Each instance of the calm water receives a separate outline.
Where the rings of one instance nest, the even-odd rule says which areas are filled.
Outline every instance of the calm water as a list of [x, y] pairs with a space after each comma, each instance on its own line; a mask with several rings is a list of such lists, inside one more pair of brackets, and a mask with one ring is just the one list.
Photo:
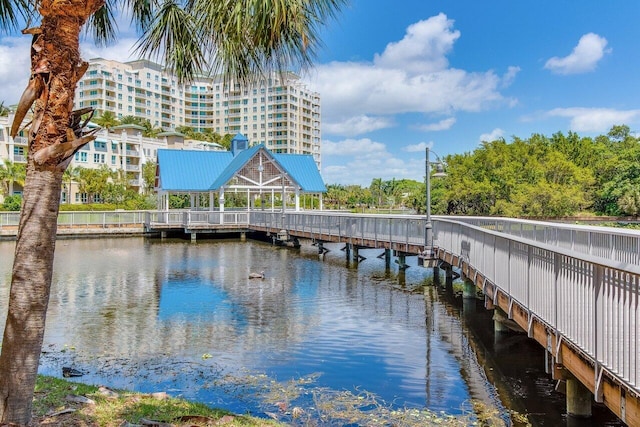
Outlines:
[[[617, 425], [605, 410], [596, 410], [596, 420], [580, 422], [564, 417], [564, 397], [553, 391], [553, 382], [543, 373], [543, 350], [520, 334], [494, 339], [491, 315], [479, 303], [462, 305], [462, 299], [427, 284], [431, 282], [430, 271], [415, 266], [415, 258], [409, 258], [410, 267], [403, 276], [394, 264], [387, 270], [378, 250], [361, 251], [367, 259], [357, 266], [347, 262], [338, 245], [330, 245], [325, 261], [319, 261], [316, 248], [305, 242], [300, 250], [283, 249], [259, 242], [219, 241], [166, 241], [125, 238], [121, 239], [74, 239], [58, 241], [41, 372], [60, 377], [62, 366], [71, 366], [84, 372], [83, 382], [148, 392], [164, 391], [238, 412], [264, 416], [271, 412], [287, 421], [287, 415], [274, 404], [282, 401], [304, 408], [309, 417], [333, 397], [360, 396], [362, 411], [376, 407], [428, 409], [451, 414], [472, 413], [472, 402], [480, 402], [508, 424], [511, 410], [528, 415], [532, 425]], [[0, 327], [4, 328], [14, 242], [0, 242]], [[265, 270], [265, 280], [247, 279], [250, 272]], [[314, 421], [334, 426], [330, 418]]]

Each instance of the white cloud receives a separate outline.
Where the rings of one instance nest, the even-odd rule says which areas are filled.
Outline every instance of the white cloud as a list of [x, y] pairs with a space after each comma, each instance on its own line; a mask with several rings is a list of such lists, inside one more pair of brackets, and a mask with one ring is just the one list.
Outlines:
[[383, 68], [396, 69], [401, 68], [412, 74], [421, 74], [445, 70], [448, 66], [446, 55], [452, 50], [454, 42], [460, 37], [460, 32], [452, 30], [454, 21], [447, 19], [447, 15], [441, 14], [418, 22], [409, 26], [403, 39], [398, 42], [389, 43], [382, 54], [376, 54], [374, 58], [374, 65]]
[[346, 139], [338, 142], [323, 140], [322, 145], [322, 154], [323, 158], [322, 175], [327, 184], [353, 184], [365, 186], [369, 186], [373, 178], [381, 178], [385, 180], [406, 178], [420, 180], [424, 177], [424, 156], [410, 156], [406, 160], [393, 153], [388, 151], [386, 145], [367, 138], [361, 139]]
[[82, 43], [80, 47], [82, 58], [86, 60], [98, 57], [116, 61], [125, 62], [137, 59], [139, 56], [134, 54], [134, 47], [138, 39], [136, 38], [124, 38], [122, 39], [118, 39], [115, 44], [105, 47], [98, 47], [92, 42]]
[[348, 136], [353, 136], [393, 126], [394, 123], [392, 119], [385, 117], [375, 117], [364, 115], [359, 115], [361, 116], [350, 117], [345, 121], [337, 123], [323, 123], [322, 127], [324, 131], [330, 134], [338, 134]]
[[0, 96], [0, 102], [4, 102], [5, 106], [17, 104], [23, 91], [26, 87], [30, 74], [30, 50], [31, 36], [24, 36], [22, 37], [5, 37], [0, 40], [0, 86], [2, 89]]
[[556, 117], [565, 117], [570, 118], [570, 130], [578, 132], [607, 132], [614, 125], [626, 124], [627, 125], [640, 124], [640, 109], [630, 110], [619, 110], [603, 108], [583, 108], [575, 107], [573, 108], [557, 108], [546, 112], [547, 116]]
[[592, 71], [603, 57], [605, 53], [609, 53], [611, 49], [605, 49], [608, 43], [606, 39], [594, 33], [589, 33], [582, 36], [577, 45], [569, 55], [564, 57], [551, 57], [545, 64], [545, 68], [550, 70], [556, 73], [565, 75], [582, 73]]
[[[30, 73], [30, 50], [31, 36], [17, 36], [15, 37], [3, 37], [0, 41], [0, 86], [3, 90], [0, 94], [0, 102], [4, 101], [5, 105], [17, 104], [23, 91], [26, 87]], [[121, 39], [116, 45], [103, 48], [98, 48], [89, 42], [81, 44], [81, 55], [85, 60], [96, 57], [100, 57], [122, 61], [135, 59], [131, 56], [132, 48], [137, 39], [131, 38]]]
[[410, 145], [409, 145], [403, 148], [403, 151], [410, 152], [424, 152], [427, 147], [432, 149], [433, 145], [433, 142], [419, 142], [421, 143]]
[[520, 68], [511, 66], [502, 78], [492, 71], [480, 72], [469, 72], [460, 69], [450, 68], [447, 57], [460, 34], [452, 29], [453, 21], [441, 14], [409, 26], [403, 40], [388, 44], [383, 52], [375, 55], [372, 62], [335, 62], [319, 65], [309, 79], [311, 86], [322, 94], [323, 112], [323, 121], [332, 124], [332, 134], [351, 136], [356, 135], [352, 127], [350, 134], [340, 133], [340, 129], [349, 129], [348, 123], [358, 117], [385, 116], [408, 113], [449, 114], [455, 111], [475, 112], [484, 110], [498, 103], [511, 103], [500, 94], [498, 88], [511, 83]]
[[479, 138], [479, 142], [490, 142], [494, 141], [503, 137], [504, 133], [503, 129], [497, 128], [488, 133], [482, 134], [481, 134]]
[[386, 146], [382, 143], [373, 141], [367, 138], [362, 139], [348, 139], [338, 142], [326, 140], [322, 141], [322, 152], [323, 158], [326, 156], [339, 156], [370, 155], [374, 153], [382, 153], [386, 152]]
[[436, 123], [432, 123], [424, 125], [421, 125], [417, 127], [418, 130], [427, 131], [438, 131], [447, 130], [451, 128], [455, 123], [456, 119], [452, 117], [450, 118], [444, 119]]
[[513, 82], [518, 73], [521, 71], [521, 68], [516, 66], [509, 66], [507, 71], [504, 75], [502, 81], [502, 87], [505, 88], [510, 86]]

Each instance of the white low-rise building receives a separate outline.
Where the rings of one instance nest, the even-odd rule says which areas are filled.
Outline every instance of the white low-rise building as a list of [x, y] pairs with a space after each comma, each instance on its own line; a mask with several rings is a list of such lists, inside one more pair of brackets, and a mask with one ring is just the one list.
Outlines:
[[[184, 135], [176, 132], [164, 132], [156, 138], [143, 137], [143, 128], [136, 125], [121, 125], [108, 130], [104, 129], [98, 132], [96, 140], [90, 142], [76, 152], [69, 167], [79, 167], [93, 169], [97, 169], [105, 167], [112, 171], [123, 171], [126, 175], [129, 187], [141, 193], [143, 189], [143, 165], [148, 162], [156, 162], [158, 149], [224, 150], [219, 144], [185, 139]], [[14, 163], [25, 164], [28, 150], [26, 131], [21, 131], [19, 136], [10, 138], [10, 129], [14, 117], [11, 115], [0, 118], [0, 165], [6, 160]], [[74, 182], [69, 183], [64, 182], [61, 197], [61, 203], [87, 203], [89, 199], [88, 195], [79, 191], [78, 184]], [[10, 190], [10, 194], [22, 194], [22, 187], [15, 183]]]

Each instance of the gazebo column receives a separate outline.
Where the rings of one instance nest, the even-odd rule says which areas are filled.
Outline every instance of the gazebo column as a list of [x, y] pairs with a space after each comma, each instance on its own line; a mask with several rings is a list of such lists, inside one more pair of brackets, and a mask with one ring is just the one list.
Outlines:
[[224, 187], [221, 187], [219, 193], [219, 204], [220, 220], [220, 224], [224, 224], [224, 205], [225, 201], [224, 194]]
[[209, 210], [212, 211], [214, 210], [215, 204], [215, 200], [214, 193], [215, 192], [211, 191], [209, 193]]
[[271, 212], [274, 212], [274, 208], [275, 202], [274, 204], [275, 196], [275, 191], [273, 188], [271, 191]]
[[295, 192], [295, 211], [298, 212], [300, 211], [300, 191], [299, 187], [296, 187]]
[[190, 210], [195, 210], [196, 207], [195, 202], [195, 195], [193, 193], [189, 193], [190, 201]]
[[282, 210], [283, 216], [286, 210], [285, 196], [286, 196], [286, 186], [285, 177], [283, 173], [282, 178], [282, 195], [281, 193]]
[[321, 192], [319, 195], [319, 209], [322, 210], [323, 210], [323, 196]]
[[250, 190], [251, 189], [247, 188], [247, 211], [250, 211], [251, 209], [251, 199]]

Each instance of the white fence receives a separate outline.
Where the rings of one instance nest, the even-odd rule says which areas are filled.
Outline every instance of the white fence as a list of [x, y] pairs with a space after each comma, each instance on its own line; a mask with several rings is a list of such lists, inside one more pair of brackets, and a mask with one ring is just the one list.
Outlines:
[[451, 219], [507, 234], [520, 237], [582, 253], [619, 261], [640, 265], [640, 230], [629, 230], [611, 227], [589, 226], [505, 218], [475, 217], [437, 217], [445, 219]]
[[[640, 316], [640, 266], [566, 249], [560, 245], [549, 245], [457, 221], [439, 218], [433, 222], [437, 245], [452, 253], [462, 256], [467, 262], [505, 293], [519, 303], [563, 338], [574, 344], [590, 357], [596, 368], [596, 395], [600, 391], [603, 369], [635, 390], [640, 392], [640, 344], [639, 340]], [[594, 237], [602, 237], [602, 233], [594, 233]], [[615, 253], [625, 253], [614, 248]]]

